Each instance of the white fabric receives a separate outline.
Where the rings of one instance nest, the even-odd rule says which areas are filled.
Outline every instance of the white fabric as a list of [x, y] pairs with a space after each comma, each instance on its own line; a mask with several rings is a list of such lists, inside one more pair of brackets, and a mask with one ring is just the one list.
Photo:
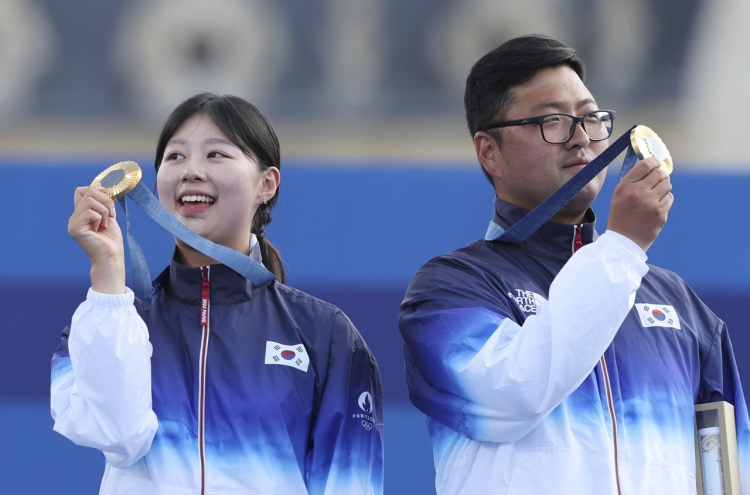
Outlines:
[[262, 264], [262, 256], [256, 234], [251, 234], [250, 241], [250, 250], [249, 257], [255, 261]]
[[627, 237], [615, 231], [607, 230], [605, 233], [607, 236], [612, 238], [629, 250], [635, 255], [637, 256], [639, 260], [645, 263], [647, 260], [647, 256], [645, 252], [634, 241]]
[[[555, 469], [576, 465], [589, 474], [594, 465], [600, 465], [602, 477], [597, 480], [581, 480], [584, 486], [599, 486], [600, 493], [607, 493], [613, 479], [612, 461], [607, 453], [609, 443], [606, 430], [585, 432], [589, 437], [580, 439], [580, 446], [592, 441], [598, 453], [591, 453], [584, 447], [579, 453], [567, 448], [530, 454], [528, 468], [516, 469], [512, 464], [525, 457], [520, 452], [534, 450], [534, 437], [548, 438], [548, 433], [535, 428], [544, 428], [543, 420], [587, 378], [611, 342], [634, 303], [635, 293], [648, 269], [643, 251], [633, 243], [623, 242], [623, 236], [608, 231], [595, 242], [583, 247], [571, 257], [550, 286], [549, 299], [538, 307], [536, 315], [529, 316], [521, 327], [509, 318], [503, 322], [476, 355], [458, 374], [470, 400], [474, 403], [483, 419], [475, 428], [471, 440], [431, 420], [435, 445], [436, 483], [438, 495], [478, 494], [497, 487], [508, 487], [507, 493], [526, 493], [520, 480], [513, 482], [518, 489], [511, 490], [511, 474], [538, 466], [538, 476], [554, 475]], [[581, 457], [574, 463], [560, 461], [571, 456]]]
[[89, 289], [86, 301], [81, 304], [73, 316], [68, 343], [72, 372], [64, 374], [52, 383], [51, 408], [55, 430], [78, 444], [101, 450], [112, 467], [124, 467], [132, 465], [148, 452], [158, 426], [157, 418], [152, 409], [150, 359], [152, 350], [147, 328], [135, 309], [133, 292], [129, 289], [122, 295], [104, 295]]

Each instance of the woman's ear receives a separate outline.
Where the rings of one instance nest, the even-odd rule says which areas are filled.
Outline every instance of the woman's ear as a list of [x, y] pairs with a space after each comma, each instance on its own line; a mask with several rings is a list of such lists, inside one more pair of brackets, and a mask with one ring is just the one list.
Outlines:
[[261, 197], [266, 198], [267, 201], [273, 198], [280, 184], [280, 170], [276, 167], [270, 167], [263, 171], [263, 177]]

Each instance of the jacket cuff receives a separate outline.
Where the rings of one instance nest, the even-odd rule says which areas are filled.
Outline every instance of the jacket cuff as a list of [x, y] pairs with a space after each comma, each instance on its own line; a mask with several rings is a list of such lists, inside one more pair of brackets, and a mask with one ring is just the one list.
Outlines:
[[126, 294], [104, 294], [95, 291], [90, 287], [87, 294], [87, 301], [95, 306], [112, 307], [124, 307], [133, 305], [134, 301], [134, 294], [132, 290], [126, 287]]
[[637, 257], [641, 262], [645, 263], [648, 258], [645, 252], [634, 241], [627, 237], [615, 231], [607, 230], [603, 236], [606, 236], [619, 243], [623, 247], [627, 249]]

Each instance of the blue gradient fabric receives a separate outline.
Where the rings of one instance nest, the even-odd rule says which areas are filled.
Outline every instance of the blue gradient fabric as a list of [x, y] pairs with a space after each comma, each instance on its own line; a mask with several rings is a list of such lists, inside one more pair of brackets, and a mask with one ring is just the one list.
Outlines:
[[134, 298], [132, 292], [123, 296], [106, 296], [90, 291], [87, 301], [80, 305], [52, 360], [52, 411], [56, 430], [78, 444], [100, 449], [107, 459], [101, 494], [312, 494], [382, 494], [383, 461], [382, 389], [376, 361], [351, 321], [337, 308], [274, 280], [258, 287], [223, 264], [209, 267], [210, 294], [209, 333], [200, 326], [203, 276], [200, 268], [187, 268], [175, 262], [153, 282], [157, 297], [151, 305]]
[[[427, 262], [413, 278], [400, 309], [400, 329], [405, 342], [407, 382], [412, 403], [427, 415], [435, 462], [437, 494], [634, 494], [695, 493], [694, 404], [726, 400], [735, 406], [741, 477], [750, 481], [750, 433], [747, 410], [726, 325], [710, 311], [677, 274], [645, 264], [645, 255], [632, 241], [611, 231], [597, 237], [592, 211], [580, 227], [549, 222], [519, 244], [482, 240]], [[497, 199], [495, 219], [506, 229], [527, 212]], [[579, 230], [584, 246], [574, 253], [574, 238]], [[750, 482], [746, 482], [743, 493], [750, 494]]]

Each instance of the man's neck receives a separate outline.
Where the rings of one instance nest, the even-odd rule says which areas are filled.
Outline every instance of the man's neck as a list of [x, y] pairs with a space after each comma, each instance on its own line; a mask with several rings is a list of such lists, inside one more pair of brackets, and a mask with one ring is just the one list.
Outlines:
[[[581, 211], [577, 208], [571, 212], [570, 203], [557, 212], [549, 221], [565, 224], [577, 225], [585, 223], [586, 215], [590, 208], [590, 206], [588, 206]], [[531, 211], [539, 205], [534, 206], [528, 205], [520, 205], [513, 201], [506, 199], [499, 195], [497, 195], [498, 198], [506, 202], [525, 209]]]
[[577, 225], [585, 223], [586, 212], [588, 209], [580, 214], [573, 215], [567, 214], [562, 213], [562, 210], [552, 217], [550, 221], [564, 224]]

